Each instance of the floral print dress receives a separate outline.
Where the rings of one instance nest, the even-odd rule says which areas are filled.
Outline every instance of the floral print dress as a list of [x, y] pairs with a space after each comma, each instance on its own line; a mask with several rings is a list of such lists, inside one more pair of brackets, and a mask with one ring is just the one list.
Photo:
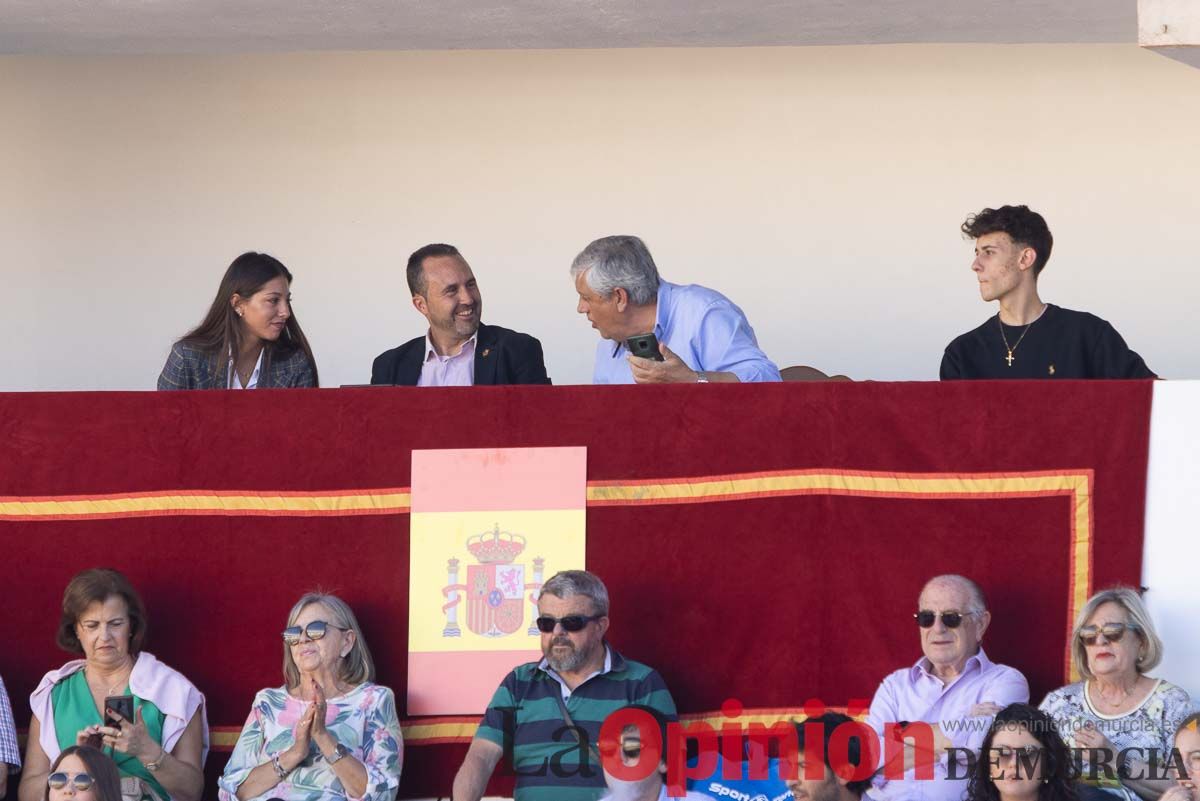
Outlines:
[[[1053, 719], [1059, 734], [1070, 748], [1079, 748], [1074, 734], [1085, 726], [1093, 727], [1105, 735], [1117, 749], [1135, 748], [1154, 749], [1157, 762], [1162, 763], [1166, 761], [1173, 744], [1173, 736], [1176, 729], [1189, 712], [1191, 701], [1185, 690], [1164, 680], [1157, 680], [1156, 684], [1140, 705], [1129, 713], [1118, 715], [1102, 714], [1093, 707], [1088, 696], [1088, 682], [1080, 682], [1063, 687], [1048, 694], [1039, 707]], [[1098, 781], [1090, 781], [1085, 768], [1084, 783], [1092, 784], [1130, 801], [1139, 801], [1139, 797], [1117, 781], [1109, 781], [1097, 770]], [[1138, 754], [1139, 759], [1145, 759], [1149, 754]]]
[[[403, 743], [392, 690], [366, 681], [344, 695], [327, 700], [326, 729], [364, 765], [368, 776], [365, 801], [391, 801], [397, 794], [402, 765]], [[271, 762], [273, 756], [287, 750], [294, 744], [293, 730], [308, 708], [309, 702], [291, 696], [285, 687], [263, 689], [256, 695], [250, 714], [219, 782], [219, 795], [222, 801], [236, 801], [236, 791], [254, 768]], [[344, 801], [349, 798], [340, 781], [313, 742], [307, 759], [277, 785], [262, 794], [261, 798], [280, 798], [286, 801]]]

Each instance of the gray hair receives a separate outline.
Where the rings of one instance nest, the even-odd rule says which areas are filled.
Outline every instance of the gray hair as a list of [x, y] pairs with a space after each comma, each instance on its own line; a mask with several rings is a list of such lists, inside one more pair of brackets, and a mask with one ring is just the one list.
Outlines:
[[578, 595], [591, 599], [593, 609], [592, 614], [607, 616], [609, 611], [609, 595], [606, 587], [599, 577], [587, 571], [581, 570], [560, 571], [553, 576], [542, 586], [540, 594], [548, 594], [563, 599]]
[[573, 261], [570, 271], [573, 278], [577, 278], [582, 273], [586, 273], [585, 281], [590, 288], [604, 298], [608, 298], [618, 288], [626, 289], [632, 304], [640, 306], [650, 304], [656, 299], [660, 281], [658, 270], [646, 245], [639, 237], [628, 235], [603, 237], [590, 243]]
[[925, 590], [936, 583], [957, 583], [967, 592], [971, 608], [963, 612], [981, 613], [989, 610], [986, 598], [980, 586], [972, 580], [959, 574], [942, 574], [929, 579], [922, 588], [921, 595], [925, 594]]
[[[341, 662], [338, 669], [339, 678], [354, 687], [366, 681], [373, 681], [375, 677], [374, 664], [358, 621], [348, 604], [335, 595], [315, 591], [304, 594], [292, 608], [287, 619], [287, 626], [292, 626], [303, 610], [311, 604], [319, 603], [329, 611], [332, 619], [326, 622], [342, 629], [354, 632], [354, 644], [351, 650]], [[285, 641], [283, 645], [283, 670], [286, 686], [291, 689], [300, 684], [299, 670], [292, 657], [290, 648]]]
[[1144, 654], [1138, 658], [1136, 665], [1139, 674], [1145, 674], [1160, 663], [1163, 655], [1163, 643], [1157, 634], [1148, 611], [1138, 592], [1131, 588], [1123, 586], [1116, 586], [1098, 592], [1091, 597], [1077, 615], [1071, 634], [1071, 649], [1074, 662], [1080, 674], [1087, 679], [1095, 678], [1088, 664], [1086, 649], [1079, 636], [1080, 630], [1104, 603], [1113, 603], [1124, 609], [1128, 617], [1128, 627], [1137, 634], [1145, 650]]

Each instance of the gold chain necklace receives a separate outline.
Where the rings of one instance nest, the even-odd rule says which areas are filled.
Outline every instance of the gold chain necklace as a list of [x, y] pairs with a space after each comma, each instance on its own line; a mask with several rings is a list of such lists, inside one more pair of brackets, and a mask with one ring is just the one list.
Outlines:
[[1006, 362], [1011, 369], [1014, 359], [1014, 352], [1028, 333], [1033, 324], [1037, 322], [1049, 306], [1045, 303], [1042, 310], [1036, 318], [1027, 325], [1015, 344], [1009, 346], [1004, 330], [1004, 325], [1000, 317], [1000, 313], [998, 310], [997, 317], [998, 323], [1004, 344], [1007, 351]]

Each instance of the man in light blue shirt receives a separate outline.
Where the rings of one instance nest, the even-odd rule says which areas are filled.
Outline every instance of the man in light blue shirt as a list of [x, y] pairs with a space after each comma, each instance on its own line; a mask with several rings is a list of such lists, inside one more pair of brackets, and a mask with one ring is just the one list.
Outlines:
[[[759, 349], [754, 332], [741, 309], [719, 292], [697, 285], [677, 285], [661, 279], [645, 243], [636, 236], [609, 236], [590, 243], [575, 259], [570, 269], [579, 297], [577, 312], [584, 314], [604, 339], [598, 344], [593, 380], [594, 384], [745, 382], [781, 381], [779, 368]], [[657, 337], [663, 362], [632, 355], [625, 344], [630, 337], [651, 333]]]

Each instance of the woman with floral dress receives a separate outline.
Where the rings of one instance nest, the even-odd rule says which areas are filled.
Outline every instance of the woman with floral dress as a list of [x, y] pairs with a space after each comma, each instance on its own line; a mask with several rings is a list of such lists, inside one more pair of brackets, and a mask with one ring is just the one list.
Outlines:
[[1189, 693], [1176, 685], [1147, 675], [1161, 662], [1163, 647], [1140, 595], [1130, 588], [1116, 587], [1096, 593], [1078, 614], [1072, 636], [1072, 655], [1083, 681], [1054, 690], [1041, 702], [1040, 709], [1050, 715], [1067, 745], [1082, 751], [1086, 765], [1081, 778], [1081, 796], [1088, 800], [1096, 798], [1155, 801], [1173, 784], [1163, 773], [1176, 728], [1190, 709]]
[[391, 801], [397, 793], [402, 764], [403, 744], [392, 690], [374, 683], [374, 665], [356, 618], [347, 603], [332, 595], [312, 593], [303, 596], [292, 609], [283, 636], [285, 686], [260, 690], [219, 784], [221, 801], [247, 801], [258, 798], [279, 798], [285, 801]]

